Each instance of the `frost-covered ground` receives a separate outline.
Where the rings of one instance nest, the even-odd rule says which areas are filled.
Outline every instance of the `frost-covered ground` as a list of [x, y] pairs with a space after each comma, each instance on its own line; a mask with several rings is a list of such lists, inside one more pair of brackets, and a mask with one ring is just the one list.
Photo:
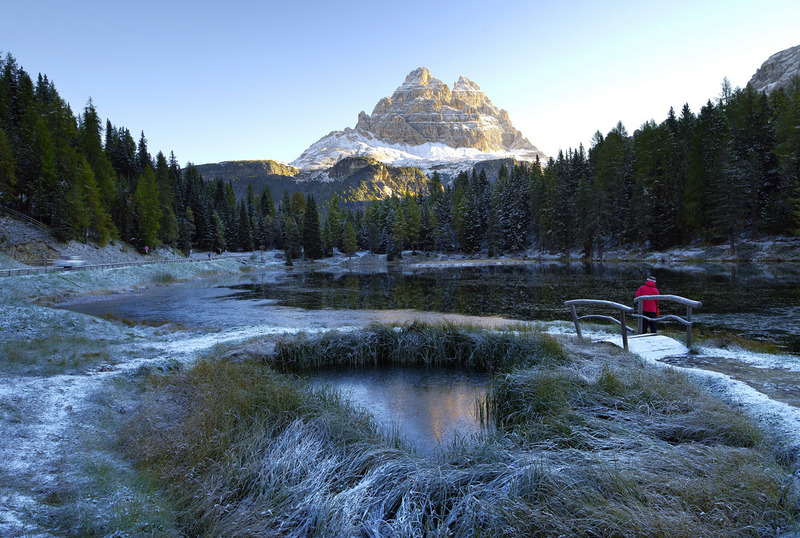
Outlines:
[[[215, 273], [238, 272], [250, 264], [272, 266], [279, 272], [281, 261], [275, 253], [266, 253], [263, 263], [260, 256], [207, 260], [207, 254], [195, 255], [196, 263], [168, 263], [108, 269], [0, 278], [0, 351], [6, 355], [0, 358], [0, 536], [50, 536], [53, 531], [42, 525], [39, 514], [65, 502], [58, 493], [65, 483], [80, 482], [79, 467], [69, 463], [95, 425], [87, 422], [100, 401], [124, 415], [128, 404], [105, 395], [116, 380], [124, 380], [143, 367], [167, 367], [170, 362], [190, 362], [214, 346], [239, 344], [250, 339], [363, 325], [374, 322], [442, 321], [442, 314], [407, 311], [324, 313], [295, 318], [284, 324], [248, 325], [210, 333], [169, 326], [150, 327], [100, 319], [48, 306], [66, 300], [86, 300], [184, 279], [201, 278]], [[773, 399], [724, 374], [691, 368], [684, 369], [709, 389], [753, 416], [789, 454], [797, 454], [800, 447], [800, 409]], [[800, 370], [797, 357], [700, 346], [699, 353], [717, 357], [729, 356], [763, 370]], [[378, 265], [382, 259], [363, 256], [353, 259], [339, 258], [325, 262], [329, 270], [352, 264]], [[536, 323], [544, 331], [566, 338], [574, 336], [574, 327], [566, 322]], [[451, 315], [446, 319], [491, 327], [506, 325], [510, 320]], [[97, 500], [71, 499], [93, 518], [110, 517]], [[588, 339], [601, 341], [613, 338], [613, 334], [597, 328], [583, 332]], [[655, 362], [665, 357], [653, 350], [639, 349], [644, 360]], [[30, 364], [30, 356], [38, 354], [45, 364]], [[427, 262], [452, 263], [459, 260], [432, 259]], [[420, 261], [409, 255], [407, 262]]]
[[[50, 534], [35, 523], [43, 506], [53, 505], [65, 483], [79, 481], [74, 466], [66, 463], [72, 450], [81, 445], [81, 438], [92, 425], [84, 423], [87, 411], [111, 378], [123, 376], [146, 364], [167, 360], [189, 361], [195, 357], [195, 353], [221, 343], [236, 342], [259, 334], [259, 326], [208, 334], [197, 334], [170, 327], [135, 327], [46, 306], [67, 299], [96, 297], [158, 285], [162, 282], [201, 277], [217, 273], [239, 272], [247, 260], [229, 258], [195, 263], [154, 264], [113, 269], [70, 271], [63, 273], [2, 277], [0, 281], [0, 453], [0, 536], [45, 536]], [[97, 506], [99, 518], [103, 507]]]

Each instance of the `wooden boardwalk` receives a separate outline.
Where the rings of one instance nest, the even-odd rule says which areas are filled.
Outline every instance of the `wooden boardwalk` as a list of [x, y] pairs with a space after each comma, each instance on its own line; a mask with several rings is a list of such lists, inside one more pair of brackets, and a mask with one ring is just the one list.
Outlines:
[[[637, 354], [645, 358], [650, 359], [657, 360], [661, 358], [688, 354], [690, 350], [682, 343], [672, 338], [659, 334], [643, 334], [641, 335], [632, 335], [628, 336], [628, 350], [632, 353]], [[624, 347], [621, 335], [610, 335], [599, 340], [611, 343], [620, 347]]]

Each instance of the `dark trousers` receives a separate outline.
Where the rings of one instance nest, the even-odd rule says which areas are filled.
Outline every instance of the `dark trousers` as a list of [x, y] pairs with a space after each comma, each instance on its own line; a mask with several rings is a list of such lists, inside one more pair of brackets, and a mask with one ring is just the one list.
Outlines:
[[[643, 318], [642, 320], [643, 326], [642, 330], [645, 335], [648, 331], [653, 333], [657, 333], [657, 322], [653, 321], [649, 319]], [[643, 315], [649, 318], [654, 318], [658, 317], [656, 312], [650, 312], [644, 311]]]

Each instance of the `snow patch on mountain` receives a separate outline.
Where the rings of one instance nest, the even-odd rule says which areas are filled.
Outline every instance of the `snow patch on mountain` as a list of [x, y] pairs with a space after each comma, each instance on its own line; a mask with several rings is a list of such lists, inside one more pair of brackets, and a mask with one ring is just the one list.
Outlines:
[[446, 84], [432, 76], [426, 68], [421, 67], [411, 72], [391, 96], [382, 98], [375, 106], [371, 115], [361, 112], [355, 127], [329, 133], [305, 150], [291, 165], [305, 172], [329, 168], [346, 157], [370, 157], [391, 166], [410, 166], [419, 168], [428, 173], [434, 171], [457, 171], [470, 168], [481, 161], [505, 159], [546, 163], [547, 158], [511, 124], [508, 112], [494, 105], [477, 84], [465, 77], [460, 77], [451, 90]]
[[[349, 128], [343, 131], [335, 131], [322, 138], [308, 148], [290, 165], [305, 170], [326, 170], [342, 159], [349, 157], [370, 157], [392, 166], [408, 166], [417, 167], [428, 173], [438, 170], [456, 168], [467, 168], [472, 164], [483, 161], [508, 158], [514, 158], [521, 161], [534, 161], [539, 155], [538, 150], [526, 150], [484, 152], [474, 148], [464, 147], [455, 148], [443, 143], [425, 143], [420, 145], [394, 144], [380, 140], [367, 133], [362, 133]], [[318, 174], [313, 179], [324, 180], [325, 174]]]

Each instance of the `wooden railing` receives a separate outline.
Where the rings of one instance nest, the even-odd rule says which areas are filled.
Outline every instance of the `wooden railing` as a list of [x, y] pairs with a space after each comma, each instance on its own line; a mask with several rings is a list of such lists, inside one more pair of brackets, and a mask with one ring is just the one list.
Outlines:
[[0, 213], [5, 213], [12, 216], [17, 219], [22, 220], [40, 229], [40, 230], [49, 232], [49, 228], [44, 224], [20, 212], [0, 204]]
[[[579, 321], [590, 318], [607, 320], [619, 325], [622, 334], [623, 348], [628, 351], [628, 332], [635, 331], [626, 325], [626, 314], [638, 319], [638, 335], [643, 334], [643, 319], [654, 321], [674, 321], [686, 325], [686, 347], [691, 347], [692, 329], [692, 309], [702, 307], [701, 302], [674, 295], [654, 295], [652, 296], [642, 296], [634, 298], [634, 304], [638, 306], [638, 313], [634, 313], [634, 309], [628, 306], [607, 300], [577, 299], [565, 301], [565, 305], [569, 306], [578, 337], [582, 339], [582, 334]], [[668, 315], [652, 318], [643, 315], [643, 300], [654, 300], [678, 303], [687, 306], [687, 313], [685, 319], [675, 315]], [[618, 317], [601, 314], [590, 314], [579, 316], [576, 307], [580, 306], [592, 306], [616, 309]]]
[[[662, 321], [674, 321], [683, 324], [686, 328], [686, 347], [690, 347], [692, 335], [692, 309], [702, 307], [701, 302], [674, 295], [648, 295], [634, 298], [634, 304], [638, 306], [637, 313], [632, 315], [632, 317], [638, 318], [638, 334], [643, 334], [643, 323], [645, 319], [655, 322]], [[643, 315], [643, 300], [654, 300], [670, 302], [675, 302], [687, 306], [687, 313], [685, 319], [675, 315], [668, 315], [652, 318]]]
[[[576, 329], [578, 337], [582, 339], [582, 333], [580, 327], [580, 321], [588, 318], [603, 319], [619, 324], [622, 334], [623, 348], [628, 351], [628, 332], [633, 330], [626, 326], [625, 318], [626, 314], [633, 314], [634, 308], [614, 302], [605, 300], [579, 299], [565, 301], [564, 304], [569, 306]], [[607, 315], [595, 314], [590, 314], [578, 316], [576, 306], [593, 306], [608, 307], [618, 310], [619, 319]]]

